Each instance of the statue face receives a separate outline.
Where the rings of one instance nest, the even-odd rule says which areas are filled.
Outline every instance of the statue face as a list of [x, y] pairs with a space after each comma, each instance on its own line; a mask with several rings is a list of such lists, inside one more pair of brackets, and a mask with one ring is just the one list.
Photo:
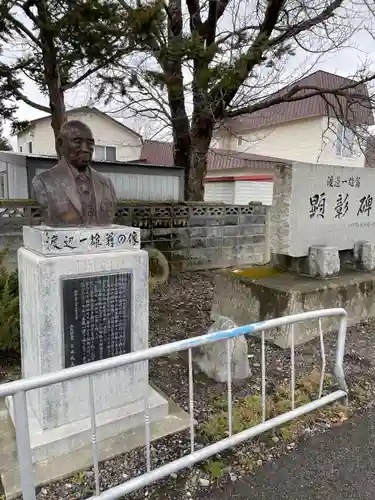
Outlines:
[[86, 126], [83, 123], [82, 126], [76, 125], [67, 128], [64, 134], [61, 138], [62, 139], [61, 150], [62, 155], [67, 161], [71, 165], [79, 170], [85, 170], [90, 165], [93, 156], [95, 143], [91, 130]]

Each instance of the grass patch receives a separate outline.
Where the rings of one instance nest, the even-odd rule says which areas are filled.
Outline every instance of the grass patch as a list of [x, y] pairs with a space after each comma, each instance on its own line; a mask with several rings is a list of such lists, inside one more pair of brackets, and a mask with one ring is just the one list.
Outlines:
[[[316, 420], [342, 421], [347, 418], [347, 408], [337, 403], [328, 407], [323, 408], [293, 421], [262, 435], [262, 440], [276, 436], [288, 441], [296, 439], [300, 433], [302, 427], [312, 423]], [[260, 395], [251, 395], [238, 399], [233, 406], [232, 415], [233, 433], [239, 433], [262, 422], [262, 408]], [[217, 398], [213, 403], [213, 408], [220, 410], [198, 426], [198, 434], [207, 441], [212, 442], [228, 437], [228, 412], [225, 399]], [[310, 402], [317, 397], [319, 392], [320, 374], [319, 370], [313, 370], [310, 374], [300, 378], [296, 381], [295, 394], [295, 407], [299, 407]], [[273, 394], [266, 395], [266, 418], [270, 419], [292, 409], [290, 387], [288, 383], [277, 386]], [[325, 390], [333, 388], [333, 379], [328, 374], [325, 378]]]
[[[257, 447], [245, 452], [241, 451], [236, 457], [236, 461], [243, 471], [251, 473], [261, 466], [264, 459], [262, 455], [268, 448], [281, 447], [281, 450], [285, 450], [287, 445], [298, 439], [303, 434], [303, 429], [315, 422], [325, 422], [331, 425], [340, 425], [348, 418], [350, 410], [339, 403], [335, 403], [287, 423], [266, 433], [261, 434], [258, 441], [253, 442]], [[228, 437], [228, 411], [226, 398], [215, 396], [211, 401], [211, 406], [216, 412], [198, 426], [197, 431], [200, 438], [206, 443], [211, 443]], [[233, 433], [235, 434], [261, 423], [262, 419], [261, 395], [251, 395], [239, 399], [234, 402], [232, 412], [232, 419]], [[295, 385], [295, 408], [310, 402], [318, 397], [320, 382], [320, 370], [314, 369], [311, 373], [298, 379]], [[283, 383], [276, 387], [273, 393], [266, 396], [266, 418], [270, 419], [292, 409], [291, 400], [291, 393], [289, 383]], [[227, 467], [231, 465], [232, 459], [224, 453], [202, 464], [202, 470], [211, 477], [211, 482], [218, 482], [225, 473]], [[323, 395], [335, 389], [334, 378], [330, 375], [326, 375], [324, 381], [324, 388]]]

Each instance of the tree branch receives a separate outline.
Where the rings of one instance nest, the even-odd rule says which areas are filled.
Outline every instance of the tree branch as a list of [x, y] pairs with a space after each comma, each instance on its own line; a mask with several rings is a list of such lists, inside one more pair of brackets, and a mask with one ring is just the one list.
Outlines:
[[287, 40], [319, 24], [333, 16], [335, 12], [344, 2], [344, 0], [335, 0], [319, 14], [313, 18], [309, 19], [290, 27], [286, 30], [280, 35], [270, 40], [268, 46], [270, 48], [281, 44]]
[[50, 108], [48, 106], [44, 106], [32, 101], [17, 88], [14, 86], [12, 81], [10, 77], [8, 77], [8, 83], [11, 87], [12, 85], [13, 92], [17, 98], [21, 100], [26, 104], [34, 108], [46, 113], [50, 114], [51, 112]]
[[227, 6], [230, 0], [218, 0], [220, 1], [213, 0], [209, 0], [209, 9], [207, 18], [203, 24], [201, 28], [201, 33], [205, 36], [206, 42], [208, 46], [212, 44], [215, 40], [217, 24], [220, 19], [224, 13]]
[[[304, 100], [316, 96], [332, 95], [336, 97], [340, 96], [348, 99], [357, 100], [358, 104], [363, 104], [367, 99], [370, 108], [370, 98], [363, 93], [349, 93], [349, 91], [361, 85], [369, 82], [375, 80], [375, 75], [365, 78], [358, 82], [353, 82], [335, 89], [325, 88], [320, 88], [316, 86], [306, 85], [301, 85], [297, 84], [284, 94], [278, 95], [254, 104], [229, 111], [225, 113], [225, 118], [232, 118], [240, 116], [244, 114], [250, 114], [276, 105], [282, 103], [294, 102]], [[300, 95], [296, 95], [297, 93], [307, 91], [309, 91]]]
[[27, 36], [28, 36], [31, 41], [37, 46], [41, 48], [43, 47], [37, 37], [35, 37], [31, 31], [18, 20], [13, 16], [9, 14], [5, 15], [9, 20], [16, 28], [17, 31], [18, 29], [18, 32], [22, 32]]
[[191, 32], [198, 30], [200, 30], [202, 24], [202, 20], [201, 18], [199, 0], [186, 0], [186, 4], [188, 8], [190, 21], [190, 26]]
[[[224, 111], [236, 94], [239, 88], [244, 82], [255, 65], [262, 61], [264, 51], [267, 46], [269, 39], [276, 24], [281, 11], [284, 5], [284, 0], [270, 0], [268, 4], [266, 12], [258, 34], [250, 48], [244, 56], [239, 58], [234, 65], [233, 72], [236, 76], [236, 80], [235, 84], [226, 81], [225, 77], [213, 88], [210, 94], [211, 103], [214, 103], [214, 109], [213, 111], [215, 119], [222, 115]], [[225, 94], [222, 95], [223, 89], [225, 89]]]

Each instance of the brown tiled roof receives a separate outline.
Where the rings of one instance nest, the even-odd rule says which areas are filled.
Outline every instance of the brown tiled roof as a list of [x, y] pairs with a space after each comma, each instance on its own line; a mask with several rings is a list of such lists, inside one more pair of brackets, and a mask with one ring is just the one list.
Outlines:
[[[346, 91], [348, 93], [363, 94], [363, 101], [357, 100], [357, 102], [350, 104], [348, 112], [347, 107], [347, 100], [343, 97], [338, 97], [339, 105], [335, 96], [328, 94], [323, 97], [318, 95], [298, 101], [281, 103], [255, 112], [250, 115], [245, 115], [230, 119], [225, 121], [225, 128], [234, 133], [271, 126], [298, 119], [320, 116], [335, 116], [342, 110], [349, 115], [343, 118], [365, 125], [374, 125], [374, 119], [370, 104], [368, 93], [366, 85], [362, 84]], [[317, 87], [323, 89], [338, 89], [349, 84], [354, 81], [343, 77], [323, 71], [318, 71], [305, 77], [298, 82], [300, 86], [304, 85]], [[274, 94], [272, 97], [280, 95], [287, 92], [294, 84], [282, 89]], [[295, 96], [306, 94], [311, 92], [311, 90], [302, 90]]]
[[[254, 154], [242, 153], [229, 150], [213, 149], [208, 152], [208, 170], [219, 170], [245, 168], [273, 168], [278, 164], [290, 163], [288, 160]], [[173, 155], [173, 144], [168, 142], [154, 141], [145, 141], [143, 147], [140, 161], [152, 165], [174, 166]]]

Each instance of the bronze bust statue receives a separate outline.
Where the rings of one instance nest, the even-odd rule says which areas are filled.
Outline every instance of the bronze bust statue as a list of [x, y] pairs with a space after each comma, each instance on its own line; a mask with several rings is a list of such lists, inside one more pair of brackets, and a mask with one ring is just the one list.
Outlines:
[[61, 159], [57, 165], [35, 176], [32, 182], [33, 198], [39, 203], [43, 210], [42, 220], [46, 225], [55, 226], [87, 226], [108, 225], [112, 224], [115, 215], [116, 199], [115, 191], [111, 180], [106, 178], [90, 167], [94, 150], [94, 139], [90, 128], [85, 124], [77, 120], [67, 121], [62, 127], [58, 141], [61, 154]]

